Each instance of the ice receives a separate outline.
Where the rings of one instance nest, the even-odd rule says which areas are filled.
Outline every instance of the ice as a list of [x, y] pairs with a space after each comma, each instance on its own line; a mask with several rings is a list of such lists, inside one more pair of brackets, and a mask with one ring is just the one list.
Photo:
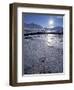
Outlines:
[[23, 43], [24, 41], [23, 50], [22, 48], [24, 55], [24, 56], [23, 63], [24, 61], [23, 68], [23, 74], [39, 74], [46, 73], [44, 74], [49, 73], [62, 73], [63, 71], [63, 35], [55, 34], [44, 34], [40, 35], [32, 35], [24, 36], [24, 38]]

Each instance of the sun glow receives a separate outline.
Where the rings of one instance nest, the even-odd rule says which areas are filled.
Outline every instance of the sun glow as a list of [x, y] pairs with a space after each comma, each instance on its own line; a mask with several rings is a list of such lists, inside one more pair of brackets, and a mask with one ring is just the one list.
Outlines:
[[54, 26], [54, 20], [50, 19], [52, 20], [49, 20], [48, 25], [49, 23], [49, 28], [53, 28]]

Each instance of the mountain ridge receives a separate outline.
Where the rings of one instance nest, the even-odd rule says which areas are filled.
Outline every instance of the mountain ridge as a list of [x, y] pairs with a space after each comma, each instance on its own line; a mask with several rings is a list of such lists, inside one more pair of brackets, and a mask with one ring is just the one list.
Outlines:
[[48, 27], [44, 28], [40, 25], [32, 23], [26, 24], [28, 23], [24, 23], [24, 29], [25, 33], [30, 33], [43, 32], [41, 33], [46, 32], [50, 33], [48, 32], [53, 33], [63, 33], [63, 27], [59, 26], [52, 28], [46, 28]]

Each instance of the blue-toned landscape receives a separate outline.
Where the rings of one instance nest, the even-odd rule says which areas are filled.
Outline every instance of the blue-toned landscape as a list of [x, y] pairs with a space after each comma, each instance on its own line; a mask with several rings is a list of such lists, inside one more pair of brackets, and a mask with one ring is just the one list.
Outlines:
[[45, 15], [41, 14], [27, 13], [23, 13], [22, 16], [23, 29], [22, 34], [23, 35], [22, 38], [22, 63], [23, 61], [22, 66], [22, 72], [23, 76], [25, 74], [39, 74], [56, 73], [62, 73], [63, 71], [63, 16], [61, 15]]

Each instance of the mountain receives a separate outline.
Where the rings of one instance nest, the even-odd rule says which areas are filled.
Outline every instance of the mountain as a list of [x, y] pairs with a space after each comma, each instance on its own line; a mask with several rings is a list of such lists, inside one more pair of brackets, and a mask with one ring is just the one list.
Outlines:
[[24, 27], [27, 28], [29, 28], [34, 29], [32, 28], [42, 29], [43, 27], [42, 26], [37, 24], [31, 23], [30, 24], [24, 23]]
[[63, 27], [61, 27], [57, 26], [59, 27], [54, 27], [53, 30], [55, 30], [57, 32], [63, 32]]
[[51, 32], [58, 33], [63, 33], [63, 27], [57, 26], [58, 27], [50, 28], [45, 28], [46, 32], [50, 32], [53, 33]]
[[24, 31], [25, 35], [27, 33], [53, 33], [57, 34], [61, 33], [62, 35], [63, 31], [63, 27], [58, 26], [53, 28], [46, 28], [48, 27], [44, 28], [42, 26], [37, 24], [31, 23], [30, 24], [24, 23]]

